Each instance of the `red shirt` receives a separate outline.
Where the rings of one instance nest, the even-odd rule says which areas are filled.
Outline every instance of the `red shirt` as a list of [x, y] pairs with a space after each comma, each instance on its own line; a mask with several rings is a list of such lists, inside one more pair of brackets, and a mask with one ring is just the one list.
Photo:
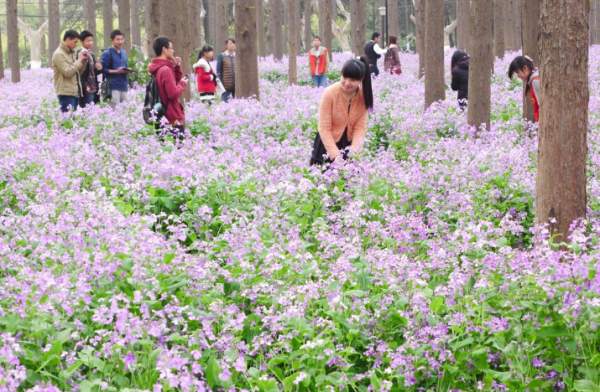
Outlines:
[[313, 47], [309, 52], [309, 59], [311, 76], [319, 75], [323, 75], [327, 73], [328, 60], [328, 50], [324, 47], [320, 47], [318, 53]]
[[185, 115], [183, 106], [179, 100], [185, 89], [185, 85], [182, 81], [183, 74], [180, 66], [171, 61], [158, 58], [154, 58], [149, 66], [149, 72], [156, 77], [160, 97], [163, 104], [166, 105], [166, 112], [165, 116], [171, 125], [184, 125], [185, 121]]
[[197, 87], [199, 93], [215, 93], [217, 84], [216, 80], [216, 76], [210, 64], [206, 60], [202, 58], [194, 65], [195, 73], [196, 73]]

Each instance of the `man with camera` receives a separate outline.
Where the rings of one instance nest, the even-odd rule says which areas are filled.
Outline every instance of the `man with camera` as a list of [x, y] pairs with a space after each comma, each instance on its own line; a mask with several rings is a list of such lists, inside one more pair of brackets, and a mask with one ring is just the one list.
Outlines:
[[76, 55], [75, 49], [79, 39], [79, 33], [73, 30], [67, 30], [63, 36], [63, 41], [53, 54], [52, 59], [52, 66], [54, 73], [53, 81], [56, 93], [58, 97], [61, 112], [67, 112], [76, 109], [78, 105], [80, 96], [82, 96], [82, 87], [80, 81], [80, 74], [84, 69], [87, 63], [89, 56], [88, 51], [83, 51]]

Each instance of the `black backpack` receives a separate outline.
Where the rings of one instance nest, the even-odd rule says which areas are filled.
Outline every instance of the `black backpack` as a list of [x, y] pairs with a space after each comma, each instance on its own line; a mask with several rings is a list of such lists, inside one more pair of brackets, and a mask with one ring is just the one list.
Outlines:
[[152, 75], [150, 81], [147, 83], [143, 111], [143, 117], [146, 124], [154, 125], [156, 126], [160, 124], [160, 120], [165, 116], [166, 110], [166, 106], [162, 102], [159, 93], [158, 84], [155, 75]]

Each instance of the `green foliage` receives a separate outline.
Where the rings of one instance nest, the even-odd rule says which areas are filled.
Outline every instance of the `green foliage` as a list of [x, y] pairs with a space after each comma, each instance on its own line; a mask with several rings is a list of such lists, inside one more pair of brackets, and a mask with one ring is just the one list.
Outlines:
[[150, 59], [145, 57], [143, 53], [138, 49], [134, 47], [128, 54], [128, 67], [134, 70], [129, 75], [129, 82], [144, 86], [148, 83], [150, 79], [150, 75], [148, 71], [148, 66], [150, 62]]

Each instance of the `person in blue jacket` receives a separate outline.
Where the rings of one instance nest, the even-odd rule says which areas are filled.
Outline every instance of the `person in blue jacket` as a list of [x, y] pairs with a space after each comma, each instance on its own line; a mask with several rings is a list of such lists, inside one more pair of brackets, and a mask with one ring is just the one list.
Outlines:
[[127, 53], [123, 47], [125, 40], [124, 34], [119, 30], [114, 30], [111, 34], [112, 47], [106, 49], [102, 55], [101, 60], [104, 78], [109, 81], [110, 93], [110, 98], [111, 106], [115, 107], [119, 103], [126, 101], [128, 88], [128, 73], [129, 73]]

